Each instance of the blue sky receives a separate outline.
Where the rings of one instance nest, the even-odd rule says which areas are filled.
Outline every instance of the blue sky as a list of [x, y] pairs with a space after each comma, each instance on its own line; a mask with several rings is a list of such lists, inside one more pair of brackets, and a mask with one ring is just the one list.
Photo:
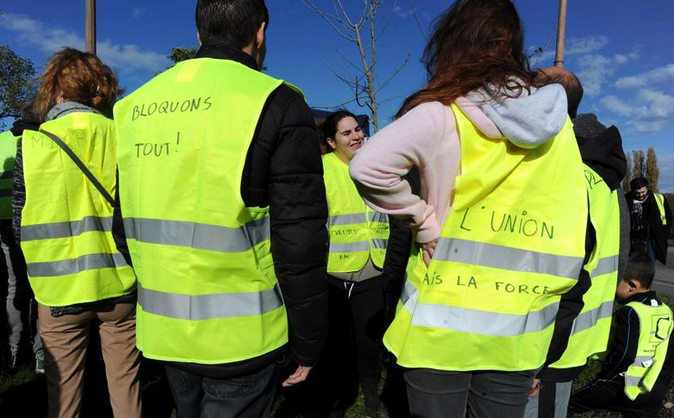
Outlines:
[[[568, 0], [565, 67], [578, 75], [585, 88], [585, 95], [580, 112], [596, 112], [602, 122], [618, 126], [622, 132], [625, 150], [655, 148], [661, 172], [659, 189], [674, 193], [674, 85], [674, 31], [672, 27], [674, 0]], [[194, 18], [195, 1], [173, 1], [147, 0], [141, 2], [97, 0], [97, 35], [99, 56], [117, 72], [121, 85], [132, 91], [168, 65], [167, 56], [173, 46], [197, 46]], [[333, 73], [345, 74], [346, 64], [339, 54], [356, 59], [354, 46], [340, 39], [318, 16], [307, 9], [300, 0], [267, 0], [270, 13], [267, 61], [268, 73], [299, 86], [304, 92], [310, 105], [318, 107], [334, 106], [351, 100], [353, 94]], [[404, 98], [424, 84], [425, 72], [419, 61], [425, 42], [424, 37], [411, 12], [413, 6], [424, 32], [429, 33], [433, 19], [453, 2], [438, 0], [386, 0], [378, 16], [381, 26], [388, 25], [378, 44], [378, 68], [380, 79], [384, 80], [409, 57], [408, 62], [387, 88], [380, 93], [380, 125], [386, 125]], [[39, 72], [50, 54], [65, 46], [84, 48], [84, 1], [22, 0], [5, 0], [0, 5], [0, 43], [6, 44], [19, 55], [31, 59]], [[543, 48], [532, 60], [533, 67], [545, 67], [553, 64], [558, 0], [514, 0], [524, 23], [527, 47], [532, 51]], [[343, 0], [354, 16], [358, 13], [361, 1]], [[332, 12], [332, 0], [314, 0], [319, 7]], [[366, 112], [352, 103], [346, 106], [356, 113]]]

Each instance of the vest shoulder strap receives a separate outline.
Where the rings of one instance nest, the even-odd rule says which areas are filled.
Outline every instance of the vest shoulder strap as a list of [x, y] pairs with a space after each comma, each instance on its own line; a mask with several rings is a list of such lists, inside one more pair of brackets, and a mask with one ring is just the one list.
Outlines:
[[87, 167], [77, 156], [72, 149], [67, 146], [59, 137], [54, 134], [40, 128], [40, 132], [47, 136], [63, 149], [66, 153], [103, 196], [107, 200], [111, 206], [114, 206], [114, 199]]

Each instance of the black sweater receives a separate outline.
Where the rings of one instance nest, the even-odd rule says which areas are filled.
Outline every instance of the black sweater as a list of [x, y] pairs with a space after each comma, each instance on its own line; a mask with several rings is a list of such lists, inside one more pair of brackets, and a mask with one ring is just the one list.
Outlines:
[[[281, 85], [269, 97], [259, 120], [242, 175], [241, 195], [247, 207], [270, 207], [271, 247], [276, 271], [287, 311], [289, 328], [289, 353], [296, 362], [305, 366], [314, 365], [324, 344], [327, 331], [327, 284], [325, 280], [328, 236], [326, 225], [328, 214], [318, 139], [312, 113], [301, 95], [285, 85]], [[203, 365], [191, 363], [169, 363], [173, 366], [200, 375], [221, 378], [250, 373], [278, 359], [287, 348], [283, 348], [259, 357], [235, 363], [216, 365]], [[224, 42], [209, 41], [203, 44], [196, 57], [234, 60], [255, 69], [256, 64], [250, 56]], [[126, 244], [119, 205], [116, 206], [113, 233], [120, 252], [131, 262]]]

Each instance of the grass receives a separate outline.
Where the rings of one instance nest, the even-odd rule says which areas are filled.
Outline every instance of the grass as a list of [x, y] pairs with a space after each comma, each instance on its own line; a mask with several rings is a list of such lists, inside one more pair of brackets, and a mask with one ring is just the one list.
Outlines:
[[[45, 376], [34, 373], [32, 364], [23, 366], [14, 373], [0, 372], [0, 416], [4, 418], [46, 418], [47, 404]], [[141, 368], [141, 391], [143, 399], [144, 418], [172, 418], [176, 417], [171, 394], [161, 364], [144, 359]], [[280, 390], [272, 412], [272, 418], [314, 418], [325, 417], [326, 413], [319, 394], [311, 389], [316, 386], [308, 383], [298, 388]], [[93, 388], [105, 388], [104, 369], [100, 355], [100, 350], [90, 350], [87, 368], [83, 412], [84, 417], [113, 418], [107, 397], [107, 390], [97, 390]], [[399, 371], [388, 359], [384, 365], [380, 387], [383, 406], [380, 416], [384, 418], [403, 418], [408, 416], [404, 383]], [[592, 381], [599, 368], [599, 363], [589, 365], [574, 383], [574, 390]], [[362, 395], [358, 393], [354, 403], [345, 414], [347, 418], [366, 418]], [[674, 418], [674, 386], [671, 385], [663, 403], [671, 408], [662, 407], [659, 417]], [[615, 413], [587, 413], [577, 416], [583, 418], [617, 418], [622, 415]], [[674, 308], [674, 295], [660, 294], [664, 302]]]

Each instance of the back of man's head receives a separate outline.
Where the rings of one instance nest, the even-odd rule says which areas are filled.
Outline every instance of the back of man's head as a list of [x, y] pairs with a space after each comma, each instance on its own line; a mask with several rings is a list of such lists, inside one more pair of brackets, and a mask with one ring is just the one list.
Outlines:
[[250, 45], [255, 39], [256, 33], [262, 23], [269, 24], [269, 15], [264, 0], [198, 0], [196, 8], [196, 24], [200, 39], [204, 42], [211, 40], [223, 40], [238, 48], [242, 49]]
[[581, 101], [583, 96], [584, 91], [580, 82], [576, 75], [569, 71], [559, 67], [548, 67], [541, 70], [541, 71], [547, 78], [546, 83], [557, 83], [562, 85], [566, 92], [568, 104], [568, 113], [571, 119], [575, 118]]
[[638, 177], [631, 180], [630, 185], [630, 189], [631, 191], [635, 191], [644, 187], [648, 188], [649, 186], [649, 180], [644, 177]]
[[623, 275], [623, 280], [632, 280], [638, 282], [641, 286], [642, 289], [647, 290], [651, 288], [655, 273], [655, 266], [653, 261], [645, 254], [638, 254], [630, 257], [628, 261], [627, 267]]

